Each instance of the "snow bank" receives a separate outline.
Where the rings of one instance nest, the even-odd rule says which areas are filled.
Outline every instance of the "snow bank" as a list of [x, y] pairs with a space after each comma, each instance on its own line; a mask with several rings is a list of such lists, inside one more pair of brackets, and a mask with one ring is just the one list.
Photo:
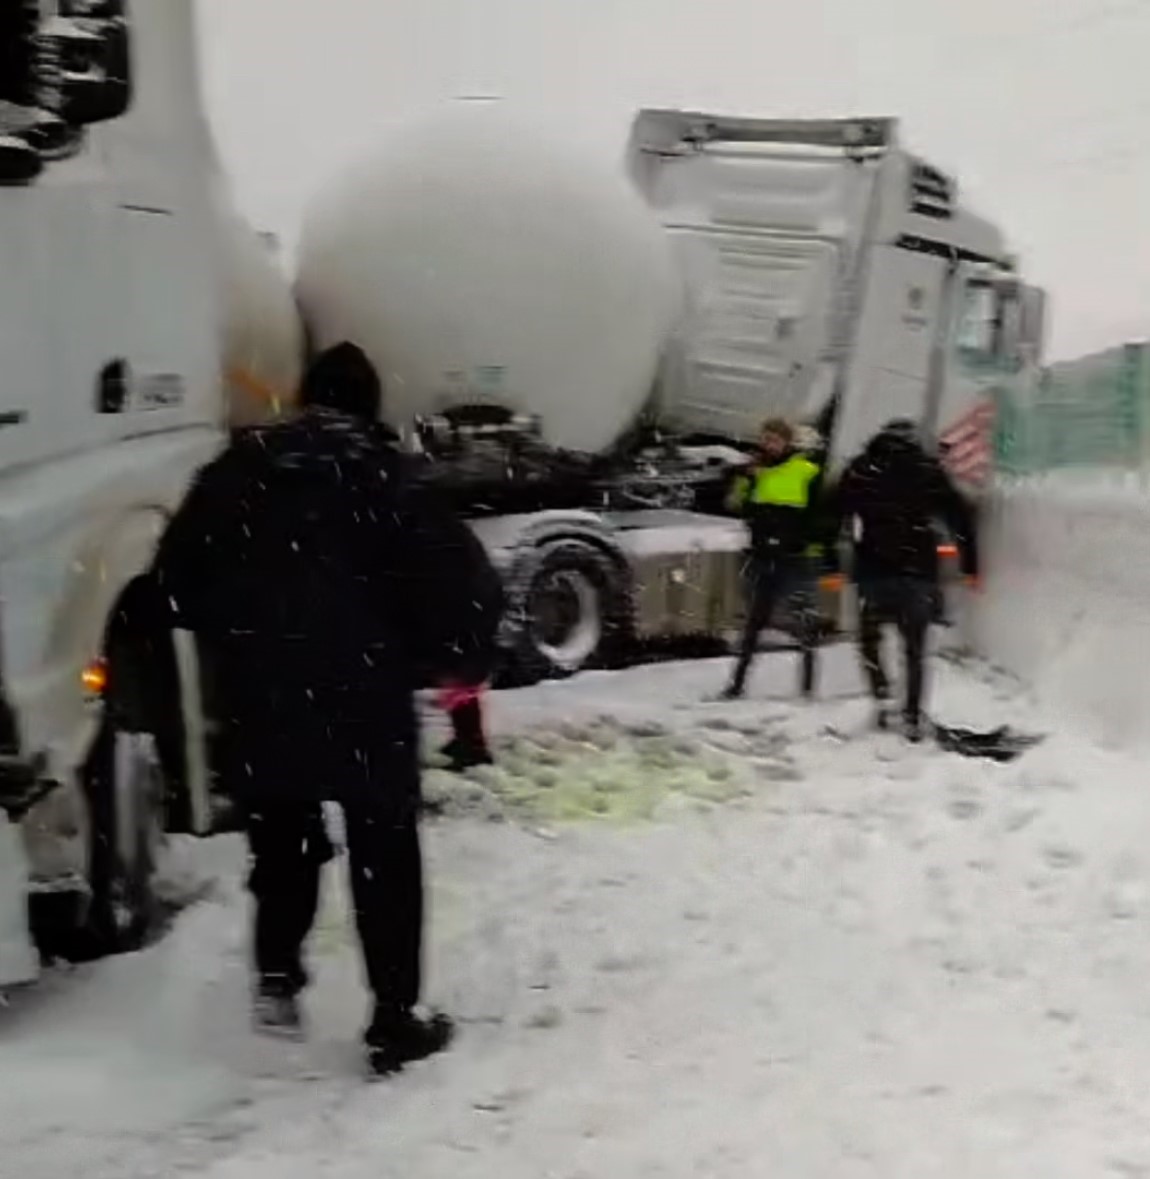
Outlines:
[[1136, 483], [1116, 479], [1110, 484], [1064, 476], [1007, 486], [996, 494], [983, 528], [988, 586], [969, 618], [971, 638], [977, 651], [1030, 684], [1044, 703], [1106, 745], [1138, 749], [1150, 743], [1150, 729], [1144, 723], [1150, 709], [1150, 662], [1143, 653], [1150, 648], [1150, 491]]

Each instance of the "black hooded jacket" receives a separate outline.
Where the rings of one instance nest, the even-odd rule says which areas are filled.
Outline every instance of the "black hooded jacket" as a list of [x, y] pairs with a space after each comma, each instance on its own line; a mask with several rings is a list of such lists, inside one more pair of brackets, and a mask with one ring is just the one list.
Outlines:
[[938, 580], [938, 535], [934, 524], [939, 521], [949, 529], [959, 548], [962, 572], [971, 576], [978, 573], [978, 556], [972, 511], [941, 466], [908, 431], [889, 427], [874, 437], [863, 453], [848, 466], [836, 488], [828, 496], [827, 517], [836, 535], [845, 522], [858, 521], [861, 531], [855, 546], [855, 579], [861, 581], [906, 577], [934, 581]]
[[383, 427], [314, 404], [293, 420], [241, 431], [222, 455], [202, 471], [161, 541], [153, 572], [157, 587], [181, 626], [199, 633], [217, 664], [224, 772], [231, 788], [321, 798], [388, 783], [399, 798], [414, 799], [418, 786], [414, 690], [447, 677], [478, 681], [489, 673], [502, 602], [499, 579], [473, 533], [438, 504], [412, 462], [395, 448]]

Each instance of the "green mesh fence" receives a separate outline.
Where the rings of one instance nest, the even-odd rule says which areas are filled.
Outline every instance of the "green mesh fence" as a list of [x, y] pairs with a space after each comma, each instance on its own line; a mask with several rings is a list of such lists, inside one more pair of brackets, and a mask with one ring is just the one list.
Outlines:
[[996, 467], [1001, 474], [1022, 475], [1074, 468], [1150, 471], [1150, 344], [1129, 344], [1049, 367], [1032, 392], [1004, 389], [999, 393], [995, 443]]

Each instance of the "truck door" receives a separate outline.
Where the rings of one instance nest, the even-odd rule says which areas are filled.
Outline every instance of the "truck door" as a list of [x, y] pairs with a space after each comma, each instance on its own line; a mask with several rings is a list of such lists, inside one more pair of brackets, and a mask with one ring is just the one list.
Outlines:
[[1038, 289], [1024, 287], [1010, 274], [967, 263], [959, 266], [949, 345], [939, 372], [936, 406], [929, 423], [940, 444], [942, 456], [952, 476], [972, 495], [985, 488], [993, 472], [995, 456], [995, 426], [998, 413], [1028, 400], [1031, 385], [1040, 373], [1044, 325], [1044, 294]]
[[832, 447], [834, 461], [849, 461], [880, 428], [893, 418], [907, 418], [922, 424], [929, 415], [933, 373], [940, 345], [940, 332], [946, 332], [952, 267], [950, 258], [889, 245], [875, 247], [844, 398], [838, 410]]

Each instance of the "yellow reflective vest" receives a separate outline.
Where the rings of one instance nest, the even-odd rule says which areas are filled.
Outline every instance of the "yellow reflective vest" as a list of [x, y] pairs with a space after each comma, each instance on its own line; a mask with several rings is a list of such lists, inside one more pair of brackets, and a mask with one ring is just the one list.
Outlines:
[[733, 510], [754, 505], [773, 506], [803, 509], [809, 506], [811, 485], [821, 472], [818, 465], [803, 455], [794, 455], [780, 464], [753, 468], [751, 473], [737, 476], [728, 499], [728, 506]]
[[[792, 512], [810, 518], [806, 511], [811, 505], [812, 488], [821, 474], [820, 466], [802, 454], [796, 454], [775, 465], [757, 466], [736, 477], [727, 499], [728, 510], [744, 512], [751, 526], [753, 548], [771, 547], [780, 542], [790, 549], [787, 541], [797, 539], [785, 535], [798, 529], [798, 521], [791, 517]], [[808, 556], [817, 556], [822, 550], [817, 541], [799, 545]]]

